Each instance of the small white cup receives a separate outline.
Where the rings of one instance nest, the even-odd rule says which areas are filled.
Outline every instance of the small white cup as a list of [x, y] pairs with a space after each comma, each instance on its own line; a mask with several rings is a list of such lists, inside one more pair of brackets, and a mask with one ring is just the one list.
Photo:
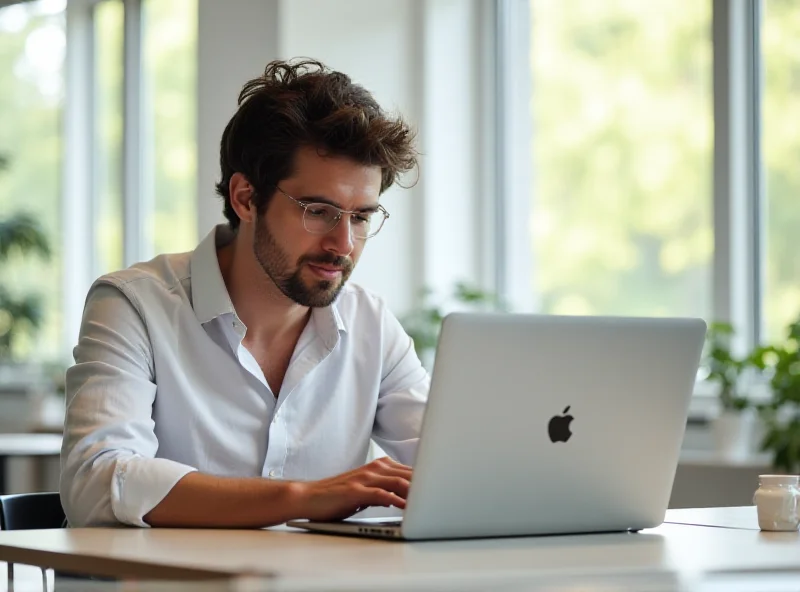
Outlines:
[[794, 475], [759, 475], [759, 487], [754, 496], [753, 501], [757, 508], [759, 527], [765, 531], [797, 531], [800, 524], [800, 476]]

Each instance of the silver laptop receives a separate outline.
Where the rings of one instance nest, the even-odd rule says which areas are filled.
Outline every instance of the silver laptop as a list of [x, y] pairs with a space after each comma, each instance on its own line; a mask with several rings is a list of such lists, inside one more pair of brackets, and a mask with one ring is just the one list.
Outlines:
[[602, 532], [644, 529], [662, 524], [669, 501], [706, 330], [704, 320], [688, 318], [642, 318], [456, 313], [445, 317], [437, 348], [431, 387], [406, 508], [401, 519], [352, 519], [335, 522], [292, 521], [288, 525], [321, 532], [412, 540]]

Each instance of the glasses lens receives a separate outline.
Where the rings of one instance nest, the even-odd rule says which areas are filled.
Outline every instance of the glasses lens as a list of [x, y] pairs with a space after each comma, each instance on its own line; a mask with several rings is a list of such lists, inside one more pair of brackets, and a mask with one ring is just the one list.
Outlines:
[[383, 210], [379, 210], [373, 214], [370, 229], [370, 236], [375, 236], [381, 229], [389, 215]]
[[354, 238], [367, 238], [373, 234], [374, 226], [379, 217], [379, 214], [370, 212], [366, 212], [364, 213], [352, 214], [350, 220], [351, 232]]
[[304, 215], [304, 226], [309, 233], [322, 234], [329, 232], [335, 225], [338, 217], [339, 211], [336, 207], [326, 204], [320, 204], [312, 203], [306, 207]]
[[[333, 205], [312, 203], [306, 207], [304, 215], [304, 226], [308, 232], [316, 234], [324, 234], [332, 230], [338, 222], [340, 210]], [[386, 217], [382, 209], [374, 212], [355, 213], [350, 215], [350, 227], [353, 238], [369, 238], [378, 233], [385, 221]]]

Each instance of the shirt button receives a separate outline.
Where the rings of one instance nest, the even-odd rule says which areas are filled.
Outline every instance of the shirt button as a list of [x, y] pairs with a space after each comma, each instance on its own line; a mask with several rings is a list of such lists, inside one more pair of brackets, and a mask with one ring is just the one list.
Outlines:
[[274, 477], [276, 474], [277, 473], [273, 470], [272, 469], [269, 473], [269, 477]]

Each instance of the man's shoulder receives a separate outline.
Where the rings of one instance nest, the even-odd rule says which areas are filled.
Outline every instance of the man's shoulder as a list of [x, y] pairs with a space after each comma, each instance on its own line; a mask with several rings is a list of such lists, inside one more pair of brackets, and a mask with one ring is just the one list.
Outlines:
[[94, 286], [103, 285], [112, 285], [128, 296], [149, 293], [159, 293], [168, 294], [183, 290], [187, 281], [190, 277], [190, 266], [191, 252], [186, 253], [162, 254], [148, 261], [135, 264], [128, 268], [103, 275], [94, 282]]

